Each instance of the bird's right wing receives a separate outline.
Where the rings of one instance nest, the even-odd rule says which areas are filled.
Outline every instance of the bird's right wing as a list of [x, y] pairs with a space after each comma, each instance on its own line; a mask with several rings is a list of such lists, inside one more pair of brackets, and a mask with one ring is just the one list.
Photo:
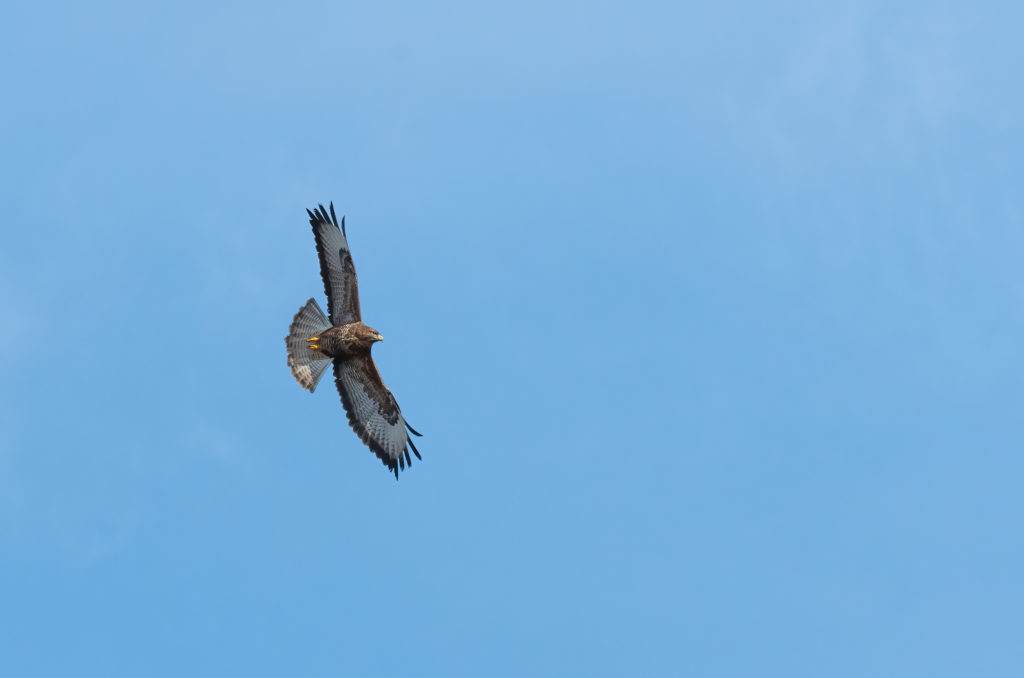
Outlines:
[[398, 478], [399, 469], [411, 465], [410, 448], [417, 458], [421, 458], [409, 434], [419, 435], [405, 420], [392, 393], [384, 384], [369, 352], [344, 359], [334, 359], [334, 370], [336, 384], [350, 425], [358, 436]]
[[329, 216], [327, 211], [321, 204], [313, 211], [307, 210], [314, 235], [324, 286], [328, 301], [328, 312], [332, 325], [337, 326], [355, 322], [361, 319], [358, 294], [357, 277], [344, 229], [344, 217], [339, 226], [332, 202]]

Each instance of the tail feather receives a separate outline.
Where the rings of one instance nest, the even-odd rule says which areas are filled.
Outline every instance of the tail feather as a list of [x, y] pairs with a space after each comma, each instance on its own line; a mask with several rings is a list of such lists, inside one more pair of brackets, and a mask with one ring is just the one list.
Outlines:
[[330, 323], [315, 300], [311, 297], [295, 315], [285, 339], [288, 353], [288, 362], [293, 376], [302, 387], [313, 392], [327, 367], [332, 362], [329, 358], [318, 351], [309, 347], [308, 339], [319, 334], [330, 327]]

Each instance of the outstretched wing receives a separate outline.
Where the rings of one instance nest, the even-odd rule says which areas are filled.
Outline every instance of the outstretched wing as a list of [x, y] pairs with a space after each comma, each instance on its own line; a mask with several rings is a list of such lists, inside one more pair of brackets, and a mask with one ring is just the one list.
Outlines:
[[328, 301], [328, 312], [332, 325], [338, 326], [361, 320], [358, 294], [357, 277], [344, 229], [344, 217], [339, 226], [332, 203], [330, 203], [330, 216], [321, 203], [314, 211], [307, 210], [315, 239], [322, 277]]
[[393, 395], [383, 383], [369, 352], [365, 354], [333, 361], [336, 384], [350, 425], [360, 438], [397, 477], [399, 469], [411, 465], [410, 448], [417, 458], [421, 457], [408, 433], [419, 435], [404, 419]]

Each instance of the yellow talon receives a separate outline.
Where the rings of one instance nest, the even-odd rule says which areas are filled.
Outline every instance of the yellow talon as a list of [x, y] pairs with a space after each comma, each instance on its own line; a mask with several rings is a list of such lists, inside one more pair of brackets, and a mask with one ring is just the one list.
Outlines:
[[316, 344], [310, 344], [310, 346], [308, 346], [312, 349], [317, 350], [319, 349], [319, 346]]
[[307, 339], [308, 342], [312, 342], [319, 341], [319, 337], [309, 337], [311, 338]]

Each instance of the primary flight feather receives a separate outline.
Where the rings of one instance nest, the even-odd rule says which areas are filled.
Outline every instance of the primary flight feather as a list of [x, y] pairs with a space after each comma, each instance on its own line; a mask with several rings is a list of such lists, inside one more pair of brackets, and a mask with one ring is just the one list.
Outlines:
[[332, 365], [336, 384], [351, 427], [376, 456], [398, 477], [399, 470], [411, 464], [410, 449], [417, 458], [422, 459], [409, 434], [420, 435], [406, 422], [392, 393], [384, 384], [371, 356], [372, 344], [383, 339], [378, 331], [362, 323], [359, 303], [357, 277], [346, 237], [344, 216], [339, 225], [332, 202], [329, 213], [321, 204], [313, 211], [307, 210], [314, 235], [328, 306], [327, 318], [313, 297], [296, 313], [285, 340], [292, 374], [302, 387], [313, 392], [328, 365]]

